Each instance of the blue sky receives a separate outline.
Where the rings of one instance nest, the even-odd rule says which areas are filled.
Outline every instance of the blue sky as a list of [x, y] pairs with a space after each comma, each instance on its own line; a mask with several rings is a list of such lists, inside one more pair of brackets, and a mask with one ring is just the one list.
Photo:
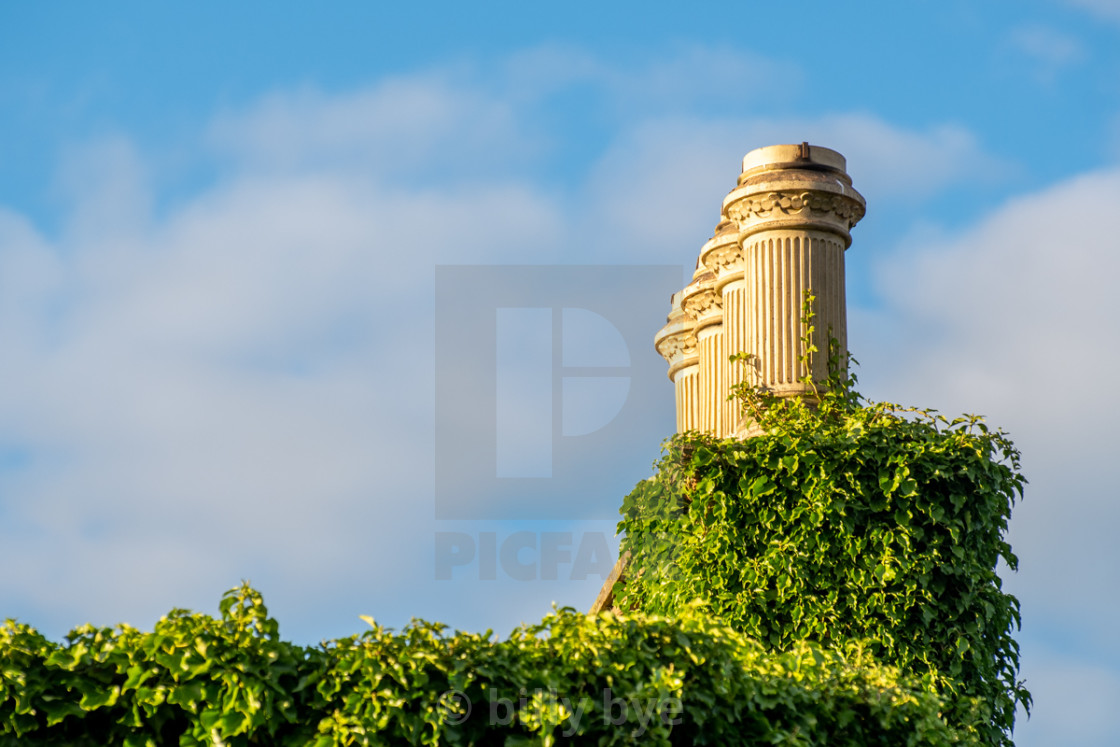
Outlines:
[[[590, 474], [603, 488], [562, 517], [459, 520], [435, 517], [437, 386], [435, 267], [542, 265], [691, 266], [748, 149], [803, 139], [841, 151], [869, 208], [848, 255], [849, 341], [868, 396], [986, 415], [1017, 439], [1030, 485], [1010, 530], [1022, 567], [1006, 584], [1023, 601], [1023, 673], [1036, 697], [1035, 715], [1016, 730], [1020, 745], [1115, 743], [1112, 712], [1120, 699], [1120, 647], [1112, 632], [1120, 607], [1120, 503], [1111, 470], [1116, 394], [1120, 175], [1120, 3], [1116, 0], [688, 5], [438, 5], [247, 3], [8, 4], [0, 13], [0, 541], [0, 609], [57, 637], [82, 622], [146, 626], [175, 605], [214, 612], [220, 592], [247, 577], [263, 590], [287, 637], [308, 642], [361, 630], [360, 613], [398, 627], [414, 615], [502, 633], [558, 604], [587, 607], [601, 582], [581, 555], [607, 543], [623, 487], [646, 475], [672, 425], [672, 392], [662, 368], [638, 429], [618, 444], [617, 467]], [[486, 572], [484, 555], [511, 537], [529, 536], [560, 571], [523, 580]], [[476, 559], [439, 579], [438, 554], [467, 537]], [[655, 332], [669, 308], [619, 304]], [[628, 337], [634, 370], [662, 365]], [[460, 373], [465, 393], [486, 388], [466, 360]], [[603, 291], [630, 300], [623, 280]]]

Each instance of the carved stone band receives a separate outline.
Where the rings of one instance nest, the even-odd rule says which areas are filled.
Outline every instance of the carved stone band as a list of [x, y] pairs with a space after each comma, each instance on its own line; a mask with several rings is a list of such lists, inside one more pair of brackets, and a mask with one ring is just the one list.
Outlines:
[[848, 196], [828, 192], [806, 191], [773, 191], [763, 194], [751, 195], [735, 202], [727, 207], [727, 216], [740, 224], [754, 217], [766, 219], [777, 217], [776, 214], [787, 215], [802, 214], [807, 209], [812, 213], [824, 215], [831, 214], [844, 223], [849, 230], [864, 216], [865, 207], [860, 201]]
[[722, 313], [722, 296], [710, 287], [704, 287], [694, 294], [684, 298], [682, 304], [684, 311], [694, 318], [701, 324], [709, 317], [715, 317]]

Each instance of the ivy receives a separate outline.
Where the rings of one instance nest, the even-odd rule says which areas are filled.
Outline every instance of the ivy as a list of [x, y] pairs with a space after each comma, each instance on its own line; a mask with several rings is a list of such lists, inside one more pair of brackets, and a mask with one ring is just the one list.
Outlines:
[[[1020, 625], [1019, 602], [1003, 590], [995, 568], [1001, 559], [1013, 571], [1018, 561], [1004, 538], [1012, 506], [1024, 491], [1018, 451], [1003, 431], [991, 429], [976, 415], [947, 419], [938, 412], [864, 400], [832, 347], [829, 380], [808, 398], [778, 398], [747, 381], [734, 393], [757, 436], [745, 439], [718, 439], [691, 431], [668, 440], [654, 476], [640, 483], [624, 500], [619, 530], [630, 557], [627, 582], [615, 586], [617, 606], [673, 616], [696, 604], [719, 620], [779, 653], [809, 642], [832, 649], [860, 642], [870, 653], [945, 695], [952, 722], [976, 729], [989, 744], [1009, 743], [1017, 703], [1029, 708], [1031, 696], [1017, 677], [1020, 654], [1011, 633]], [[812, 371], [812, 314], [806, 314], [804, 368]]]
[[713, 745], [732, 744], [837, 745], [944, 745], [976, 742], [976, 730], [949, 725], [940, 715], [945, 702], [927, 685], [874, 662], [868, 651], [857, 646], [829, 649], [797, 642], [778, 654], [692, 607], [674, 617], [587, 615], [563, 608], [499, 641], [489, 634], [449, 633], [442, 625], [416, 621], [397, 633], [371, 623], [364, 633], [306, 648], [283, 641], [259, 594], [246, 584], [225, 594], [219, 619], [175, 609], [147, 633], [130, 627], [74, 629], [62, 644], [49, 641], [28, 626], [9, 621], [0, 628], [0, 744], [83, 745], [549, 745], [571, 741], [592, 744]]

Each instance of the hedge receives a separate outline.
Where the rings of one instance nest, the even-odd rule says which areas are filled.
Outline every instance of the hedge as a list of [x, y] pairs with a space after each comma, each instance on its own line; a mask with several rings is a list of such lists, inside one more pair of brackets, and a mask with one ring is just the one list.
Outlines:
[[877, 663], [857, 645], [842, 652], [799, 643], [779, 654], [690, 608], [676, 617], [587, 615], [563, 608], [499, 641], [489, 634], [449, 633], [442, 625], [416, 621], [397, 633], [374, 624], [363, 633], [308, 648], [283, 641], [258, 592], [244, 584], [223, 596], [220, 618], [175, 609], [146, 633], [128, 626], [76, 628], [63, 643], [52, 643], [27, 625], [9, 621], [0, 630], [0, 745], [431, 745], [626, 744], [943, 745], [975, 742], [973, 731], [951, 727], [940, 715], [943, 700], [928, 687]]

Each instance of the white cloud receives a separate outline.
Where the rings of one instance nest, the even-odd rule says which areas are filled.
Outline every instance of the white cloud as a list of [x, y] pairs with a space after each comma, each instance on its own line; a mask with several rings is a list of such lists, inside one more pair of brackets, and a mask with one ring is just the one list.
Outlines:
[[372, 87], [331, 95], [312, 87], [278, 91], [262, 98], [246, 111], [227, 111], [215, 119], [209, 135], [210, 143], [222, 153], [233, 155], [242, 165], [271, 172], [279, 170], [327, 168], [333, 171], [350, 170], [370, 176], [387, 176], [408, 182], [420, 175], [430, 180], [468, 170], [492, 174], [532, 154], [534, 146], [517, 126], [514, 113], [503, 99], [483, 94], [476, 85], [450, 72], [385, 79]]
[[814, 119], [764, 119], [705, 120], [679, 117], [649, 118], [623, 128], [591, 171], [586, 193], [588, 225], [583, 234], [598, 237], [613, 253], [633, 252], [632, 257], [656, 261], [690, 261], [717, 224], [722, 197], [735, 186], [745, 148], [804, 140], [836, 149], [846, 156], [855, 186], [878, 211], [900, 203], [912, 204], [961, 184], [996, 181], [1010, 173], [1011, 167], [985, 152], [971, 132], [949, 123], [918, 130], [903, 128], [874, 116], [862, 114], [833, 114]]
[[1077, 62], [1084, 58], [1085, 50], [1083, 46], [1077, 39], [1050, 27], [1037, 24], [1028, 24], [1014, 28], [1009, 35], [1010, 42], [1021, 51], [1047, 64], [1059, 67]]
[[432, 274], [435, 263], [522, 258], [527, 237], [540, 230], [545, 254], [556, 223], [555, 208], [529, 187], [502, 181], [387, 191], [343, 168], [328, 172], [233, 176], [153, 221], [145, 188], [101, 189], [120, 178], [119, 163], [136, 157], [120, 140], [93, 146], [94, 157], [76, 151], [84, 183], [63, 238], [50, 240], [12, 212], [0, 213], [0, 329], [5, 333], [4, 390], [0, 394], [0, 444], [28, 458], [5, 472], [5, 546], [24, 559], [0, 572], [2, 594], [56, 620], [147, 623], [172, 606], [212, 607], [219, 592], [244, 577], [281, 578], [298, 620], [317, 614], [297, 601], [337, 576], [373, 578], [381, 595], [415, 586], [408, 572], [426, 562], [431, 533]]
[[598, 90], [603, 96], [607, 111], [620, 118], [641, 119], [651, 115], [686, 111], [698, 105], [723, 110], [731, 97], [737, 102], [764, 96], [770, 105], [794, 99], [801, 88], [802, 72], [797, 63], [780, 61], [753, 54], [743, 49], [708, 45], [682, 44], [662, 53], [624, 61], [593, 54], [581, 47], [552, 43], [514, 53], [505, 63], [506, 84], [516, 99], [537, 99], [571, 87], [585, 86]]
[[771, 105], [792, 99], [801, 88], [803, 73], [796, 63], [766, 58], [737, 49], [707, 45], [687, 45], [674, 50], [669, 54], [646, 61], [637, 69], [609, 70], [606, 76], [607, 85], [620, 104], [628, 108], [635, 106], [669, 106], [680, 112], [682, 103], [696, 104], [706, 102], [725, 103], [732, 98], [739, 100], [765, 96]]
[[[959, 125], [948, 123], [932, 125], [922, 129], [901, 128], [871, 114], [839, 114], [803, 125], [817, 141], [842, 152], [848, 160], [849, 170], [858, 189], [878, 204], [889, 204], [900, 200], [914, 202], [932, 196], [949, 188], [977, 182], [994, 183], [1009, 176], [1013, 167], [987, 152], [971, 131]], [[784, 123], [777, 123], [789, 130], [797, 130]]]
[[1120, 358], [1115, 320], [1120, 317], [1120, 297], [1114, 289], [1120, 258], [1106, 220], [1120, 199], [1120, 170], [1091, 173], [1012, 200], [972, 226], [950, 237], [920, 243], [903, 241], [883, 264], [878, 284], [884, 302], [878, 309], [851, 309], [850, 338], [861, 365], [864, 392], [873, 397], [937, 408], [946, 413], [982, 412], [993, 425], [1007, 428], [1023, 453], [1023, 471], [1029, 480], [1024, 501], [1015, 508], [1008, 537], [1020, 559], [1020, 571], [1007, 579], [1006, 588], [1022, 602], [1023, 674], [1035, 696], [1036, 716], [1017, 729], [1017, 744], [1108, 744], [1114, 730], [1106, 703], [1115, 701], [1120, 648], [1113, 634], [1120, 604], [1114, 593], [1120, 550], [1114, 536], [1120, 515], [1113, 472], [1115, 415], [1120, 409], [1120, 395], [1113, 383]]
[[1049, 651], [1040, 651], [1038, 657], [1030, 657], [1031, 665], [1025, 672], [1035, 703], [1029, 721], [1021, 717], [1015, 733], [1015, 743], [1021, 747], [1045, 747], [1058, 744], [1074, 744], [1084, 747], [1105, 747], [1115, 744], [1117, 730], [1115, 720], [1115, 705], [1120, 702], [1120, 678], [1115, 671], [1098, 665], [1067, 659]]
[[1068, 4], [1083, 9], [1094, 15], [1107, 20], [1116, 21], [1120, 21], [1120, 0], [1064, 0]]
[[72, 209], [68, 217], [70, 232], [86, 241], [97, 236], [113, 235], [118, 241], [127, 232], [134, 232], [144, 227], [151, 207], [149, 176], [145, 165], [128, 138], [117, 135], [79, 146], [72, 144], [65, 148], [58, 173], [58, 191], [71, 202]]
[[1101, 404], [1115, 402], [1112, 391], [1101, 391], [1102, 378], [1120, 362], [1120, 353], [1113, 344], [1115, 331], [1107, 321], [1120, 312], [1120, 296], [1114, 293], [1112, 278], [1120, 263], [1099, 220], [1120, 197], [1120, 172], [1106, 171], [1079, 177], [1038, 193], [1013, 200], [969, 231], [944, 244], [901, 247], [883, 269], [880, 286], [895, 314], [899, 330], [930, 329], [928, 337], [905, 339], [907, 355], [891, 355], [890, 368], [906, 367], [926, 390], [949, 393], [1008, 412], [1030, 399], [1031, 412], [1016, 412], [1015, 423], [1023, 426], [1045, 422], [1051, 428], [1098, 430], [1107, 427], [1110, 417]]
[[1055, 81], [1059, 73], [1068, 68], [1084, 61], [1087, 55], [1085, 48], [1079, 40], [1054, 28], [1039, 24], [1024, 24], [1014, 28], [1008, 33], [1006, 43], [1009, 48], [1025, 56], [1033, 62], [1034, 75], [1039, 82], [1049, 85]]

